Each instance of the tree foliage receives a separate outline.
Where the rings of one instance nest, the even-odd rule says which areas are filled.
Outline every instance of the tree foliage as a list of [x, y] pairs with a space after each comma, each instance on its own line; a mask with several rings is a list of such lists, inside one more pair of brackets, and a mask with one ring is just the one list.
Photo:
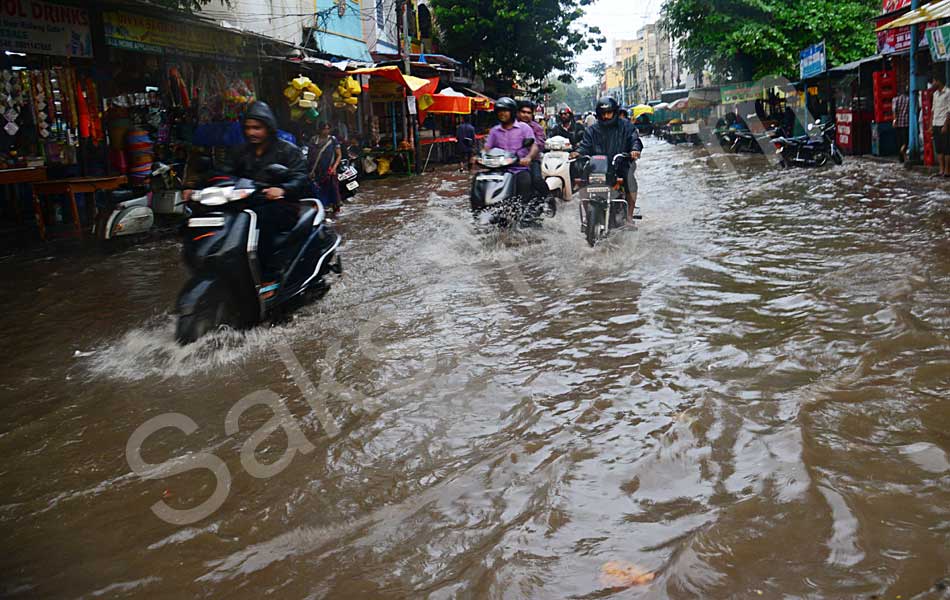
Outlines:
[[553, 88], [548, 97], [548, 102], [549, 106], [559, 107], [564, 104], [570, 107], [576, 113], [582, 113], [588, 110], [592, 110], [599, 90], [599, 86], [589, 86], [581, 87], [574, 83], [566, 83], [558, 81], [554, 83]]
[[575, 70], [575, 57], [591, 46], [598, 51], [606, 40], [597, 27], [587, 27], [581, 23], [585, 7], [594, 0], [432, 0], [431, 5], [441, 32], [442, 49], [445, 53], [471, 64], [481, 76], [527, 83], [535, 92], [543, 89], [546, 76], [556, 70], [562, 71], [559, 80], [570, 81]]
[[595, 61], [589, 68], [588, 66], [587, 72], [592, 75], [596, 83], [600, 83], [604, 79], [607, 69], [607, 64], [603, 61]]
[[867, 56], [874, 52], [876, 40], [870, 19], [881, 11], [881, 0], [665, 0], [662, 23], [678, 45], [682, 61], [694, 70], [711, 68], [716, 75], [724, 79], [749, 80], [771, 75], [783, 76], [793, 80], [798, 78], [799, 52], [812, 44], [826, 41], [829, 65], [841, 64]]

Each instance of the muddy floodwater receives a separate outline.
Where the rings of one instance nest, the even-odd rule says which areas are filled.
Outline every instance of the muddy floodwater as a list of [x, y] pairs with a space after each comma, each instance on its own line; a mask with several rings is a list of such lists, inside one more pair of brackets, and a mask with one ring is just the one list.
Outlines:
[[855, 159], [823, 170], [776, 171], [761, 157], [729, 157], [650, 140], [638, 170], [644, 220], [592, 250], [581, 236], [575, 204], [567, 204], [540, 229], [497, 235], [475, 233], [466, 211], [467, 178], [448, 170], [411, 179], [367, 183], [340, 219], [344, 275], [322, 301], [299, 310], [292, 321], [242, 334], [221, 331], [184, 350], [174, 345], [174, 299], [184, 280], [175, 238], [149, 242], [106, 257], [90, 251], [0, 259], [4, 355], [0, 367], [0, 596], [15, 598], [498, 598], [942, 598], [938, 583], [950, 569], [950, 185], [890, 166]]

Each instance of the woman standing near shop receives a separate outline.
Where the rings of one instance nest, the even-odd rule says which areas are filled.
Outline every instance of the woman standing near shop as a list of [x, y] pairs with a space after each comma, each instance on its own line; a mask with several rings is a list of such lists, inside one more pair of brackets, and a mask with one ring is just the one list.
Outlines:
[[338, 166], [342, 158], [342, 151], [338, 140], [331, 133], [331, 129], [329, 123], [323, 122], [319, 126], [317, 135], [309, 145], [308, 155], [309, 171], [310, 178], [313, 183], [315, 195], [324, 205], [329, 214], [335, 215], [339, 213], [340, 208], [338, 183], [336, 172]]

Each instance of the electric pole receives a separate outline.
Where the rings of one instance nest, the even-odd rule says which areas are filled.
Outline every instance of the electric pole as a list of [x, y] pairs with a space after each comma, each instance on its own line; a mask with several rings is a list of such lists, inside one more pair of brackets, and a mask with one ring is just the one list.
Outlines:
[[411, 48], [409, 36], [409, 13], [408, 8], [410, 0], [401, 0], [402, 26], [403, 49], [404, 57], [404, 74], [409, 75], [411, 74]]
[[[909, 98], [909, 125], [908, 154], [912, 161], [918, 161], [921, 155], [919, 142], [917, 113], [918, 101], [917, 94], [918, 90], [917, 77], [917, 54], [919, 46], [918, 31], [918, 26], [914, 24], [910, 26], [911, 42], [909, 61], [909, 86], [908, 90]], [[913, 11], [919, 8], [920, 0], [912, 0], [911, 7]]]

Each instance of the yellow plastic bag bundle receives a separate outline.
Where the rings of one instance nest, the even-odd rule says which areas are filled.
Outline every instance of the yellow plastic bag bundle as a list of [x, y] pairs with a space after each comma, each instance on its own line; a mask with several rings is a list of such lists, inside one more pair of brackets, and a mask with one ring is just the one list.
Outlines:
[[306, 92], [312, 93], [318, 100], [322, 96], [323, 92], [315, 83], [311, 82], [305, 88]]
[[298, 76], [297, 78], [293, 79], [291, 83], [294, 88], [298, 90], [302, 90], [313, 82], [308, 77], [302, 76]]
[[295, 102], [298, 98], [300, 94], [300, 91], [292, 85], [289, 85], [284, 89], [283, 94], [287, 100], [291, 103]]
[[377, 174], [381, 176], [385, 175], [389, 173], [391, 168], [390, 159], [387, 157], [379, 157], [376, 162], [377, 162]]

